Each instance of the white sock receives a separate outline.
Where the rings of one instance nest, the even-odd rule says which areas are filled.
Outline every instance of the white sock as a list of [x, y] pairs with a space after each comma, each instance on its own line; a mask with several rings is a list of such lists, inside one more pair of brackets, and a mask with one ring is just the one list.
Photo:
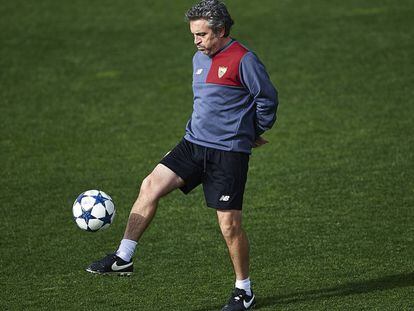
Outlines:
[[125, 261], [129, 262], [131, 259], [134, 253], [137, 243], [137, 242], [132, 240], [126, 239], [122, 239], [122, 240], [118, 249], [116, 253], [116, 255]]
[[251, 289], [251, 285], [250, 278], [247, 278], [243, 280], [238, 280], [236, 279], [235, 287], [241, 289], [245, 290], [247, 295], [250, 296], [252, 295]]

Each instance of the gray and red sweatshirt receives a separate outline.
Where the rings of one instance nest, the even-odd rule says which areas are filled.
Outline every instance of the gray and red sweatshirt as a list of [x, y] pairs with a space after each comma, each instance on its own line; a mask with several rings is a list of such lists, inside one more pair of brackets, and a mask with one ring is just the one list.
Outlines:
[[276, 119], [276, 112], [278, 104], [277, 92], [269, 78], [264, 66], [254, 53], [250, 51], [235, 40], [231, 40], [224, 48], [211, 57], [206, 55], [199, 51], [193, 56], [193, 90], [194, 96], [193, 113], [186, 127], [185, 139], [196, 144], [221, 150], [251, 153], [252, 146], [257, 137], [272, 127]]

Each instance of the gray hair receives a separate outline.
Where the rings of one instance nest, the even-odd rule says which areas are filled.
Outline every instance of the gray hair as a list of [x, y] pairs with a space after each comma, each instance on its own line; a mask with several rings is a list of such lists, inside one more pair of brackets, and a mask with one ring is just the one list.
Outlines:
[[229, 36], [231, 27], [234, 23], [225, 5], [221, 2], [217, 0], [202, 0], [186, 12], [185, 16], [187, 21], [192, 21], [196, 20], [203, 19], [207, 20], [211, 29], [212, 29], [215, 34], [217, 34], [224, 28], [225, 32], [224, 35], [225, 37]]

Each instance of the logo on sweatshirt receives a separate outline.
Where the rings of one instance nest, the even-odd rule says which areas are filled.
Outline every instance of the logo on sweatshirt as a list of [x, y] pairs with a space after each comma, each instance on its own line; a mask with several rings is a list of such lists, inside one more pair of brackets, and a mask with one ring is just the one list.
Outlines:
[[196, 75], [200, 75], [203, 71], [203, 69], [201, 68], [199, 69], [197, 69], [196, 74]]
[[226, 72], [228, 68], [227, 67], [223, 67], [221, 65], [218, 69], [218, 77], [221, 78], [223, 77]]

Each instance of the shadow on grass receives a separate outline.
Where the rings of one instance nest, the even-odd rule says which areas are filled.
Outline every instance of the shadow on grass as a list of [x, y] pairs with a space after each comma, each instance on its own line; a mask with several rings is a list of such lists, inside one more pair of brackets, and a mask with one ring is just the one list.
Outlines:
[[[360, 294], [406, 287], [414, 286], [414, 271], [413, 273], [401, 274], [386, 276], [381, 278], [364, 281], [347, 283], [339, 286], [317, 289], [316, 290], [302, 291], [284, 295], [278, 295], [263, 297], [258, 296], [258, 303], [256, 306], [255, 311], [265, 307], [280, 306], [300, 302], [310, 301], [332, 297], [339, 297]], [[207, 311], [220, 310], [222, 306], [217, 305], [215, 306], [210, 306], [195, 310], [196, 311]]]

